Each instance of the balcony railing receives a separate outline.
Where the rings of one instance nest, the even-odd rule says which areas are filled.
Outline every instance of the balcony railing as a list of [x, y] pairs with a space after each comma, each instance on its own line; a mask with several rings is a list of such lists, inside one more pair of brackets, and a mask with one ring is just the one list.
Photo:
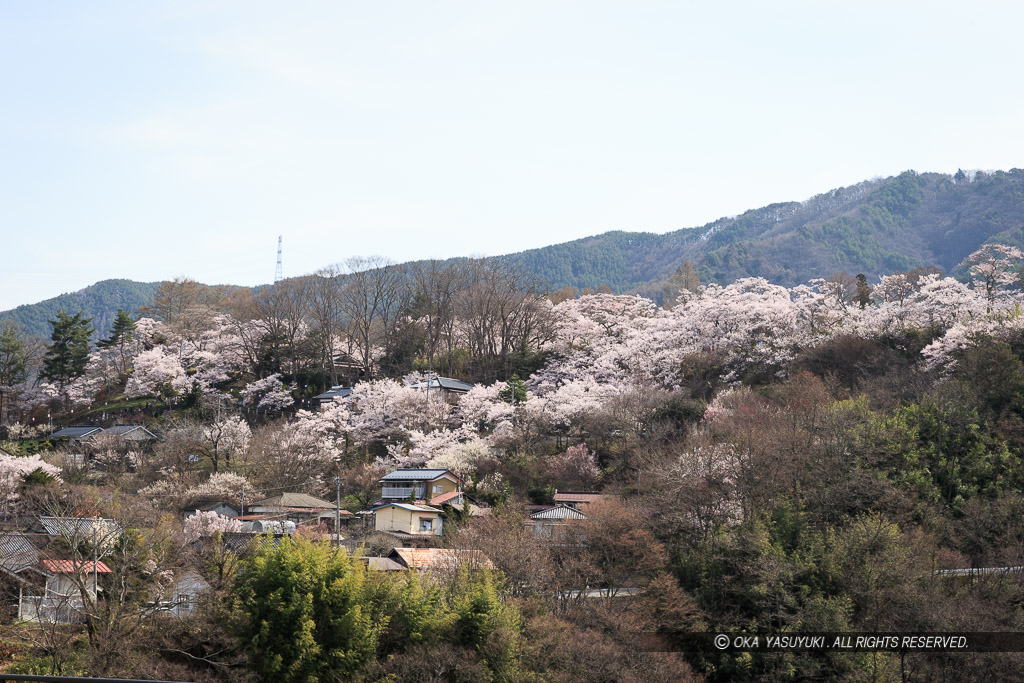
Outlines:
[[387, 499], [404, 499], [408, 498], [415, 493], [415, 497], [419, 499], [423, 498], [425, 493], [425, 487], [382, 487], [382, 498]]

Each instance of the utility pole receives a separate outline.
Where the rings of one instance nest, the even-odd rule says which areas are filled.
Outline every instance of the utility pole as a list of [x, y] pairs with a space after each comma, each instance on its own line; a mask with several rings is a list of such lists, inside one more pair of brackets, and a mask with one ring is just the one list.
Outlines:
[[98, 562], [97, 531], [97, 525], [99, 518], [93, 520], [92, 528], [93, 534], [93, 557], [94, 567], [93, 571], [94, 585], [93, 601], [96, 602], [98, 599], [98, 570], [97, 566]]
[[337, 476], [333, 478], [336, 485], [336, 506], [334, 538], [335, 540], [335, 546], [340, 545], [340, 499], [341, 479]]

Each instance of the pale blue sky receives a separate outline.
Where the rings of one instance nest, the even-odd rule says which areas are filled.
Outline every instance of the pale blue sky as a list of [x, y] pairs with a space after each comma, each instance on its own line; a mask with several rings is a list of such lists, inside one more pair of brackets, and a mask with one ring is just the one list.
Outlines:
[[47, 2], [0, 0], [0, 311], [115, 277], [152, 281], [184, 275], [209, 283], [260, 284], [273, 279], [277, 235], [284, 234], [284, 275], [299, 275], [355, 255], [381, 254], [397, 260], [517, 251], [617, 229], [663, 232], [693, 226], [775, 201], [800, 200], [835, 187], [906, 170], [1007, 169], [1024, 164], [1021, 28], [1024, 8], [1020, 3], [914, 2], [504, 2]]

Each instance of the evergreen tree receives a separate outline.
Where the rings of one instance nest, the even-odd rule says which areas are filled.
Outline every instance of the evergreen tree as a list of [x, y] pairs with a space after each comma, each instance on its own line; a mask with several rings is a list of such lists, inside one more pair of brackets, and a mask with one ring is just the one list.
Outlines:
[[23, 382], [27, 379], [27, 352], [23, 336], [18, 328], [14, 323], [7, 321], [0, 325], [0, 388], [17, 384]]
[[28, 371], [27, 363], [28, 356], [23, 336], [17, 326], [9, 321], [0, 324], [0, 422], [3, 421], [6, 405], [5, 399], [10, 387], [22, 383], [27, 379]]
[[867, 283], [867, 280], [865, 274], [861, 273], [856, 276], [856, 292], [853, 300], [858, 304], [861, 309], [866, 308], [871, 302], [871, 289]]
[[43, 362], [42, 378], [56, 382], [61, 389], [70, 381], [84, 374], [88, 359], [89, 347], [89, 338], [94, 331], [91, 318], [84, 318], [82, 311], [70, 317], [63, 311], [58, 311], [56, 319], [49, 321], [53, 329], [51, 337], [52, 342], [48, 347]]
[[517, 374], [513, 374], [507, 382], [505, 387], [499, 391], [498, 398], [502, 401], [515, 405], [519, 405], [525, 403], [527, 399], [527, 385], [525, 381], [521, 380]]
[[119, 353], [119, 371], [122, 377], [128, 374], [128, 347], [134, 340], [134, 332], [137, 324], [127, 312], [119, 308], [108, 338], [100, 340], [96, 345], [102, 349], [116, 349]]

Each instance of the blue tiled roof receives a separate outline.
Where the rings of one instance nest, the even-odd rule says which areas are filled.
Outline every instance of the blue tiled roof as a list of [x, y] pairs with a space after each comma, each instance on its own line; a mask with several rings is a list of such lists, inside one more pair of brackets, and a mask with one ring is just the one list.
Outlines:
[[97, 426], [75, 426], [65, 428], [51, 434], [49, 438], [60, 438], [64, 437], [69, 438], [80, 438], [95, 433], [103, 432], [103, 429]]
[[344, 398], [352, 394], [352, 388], [336, 386], [327, 391], [314, 397], [314, 400], [329, 400], [335, 398]]
[[[429, 389], [435, 389], [439, 387], [447, 390], [467, 392], [474, 387], [472, 385], [452, 378], [442, 377], [438, 377], [429, 379]], [[412, 385], [412, 388], [421, 389], [427, 388], [428, 382], [420, 382]]]
[[446, 469], [425, 469], [403, 468], [394, 471], [384, 476], [381, 481], [429, 481], [441, 476], [446, 473], [451, 473]]

